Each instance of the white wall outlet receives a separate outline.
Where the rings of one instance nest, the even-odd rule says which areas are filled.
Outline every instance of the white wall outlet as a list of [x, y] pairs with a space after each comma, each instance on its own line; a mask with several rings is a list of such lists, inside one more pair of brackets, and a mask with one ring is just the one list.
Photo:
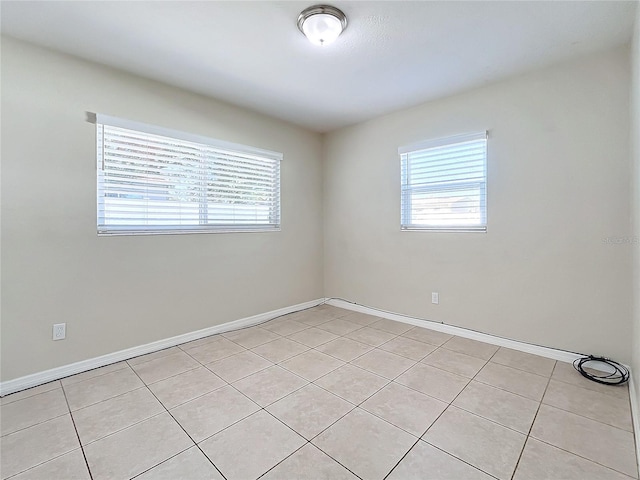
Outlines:
[[439, 304], [439, 293], [437, 292], [432, 292], [432, 300], [431, 298], [432, 304]]
[[58, 324], [54, 324], [53, 327], [53, 340], [61, 340], [65, 339], [66, 335], [66, 323], [62, 323]]

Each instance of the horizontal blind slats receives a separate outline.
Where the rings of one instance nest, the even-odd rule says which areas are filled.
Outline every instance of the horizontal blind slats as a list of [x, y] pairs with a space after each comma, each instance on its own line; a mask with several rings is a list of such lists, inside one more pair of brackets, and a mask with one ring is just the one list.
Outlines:
[[445, 138], [422, 143], [426, 146], [412, 150], [408, 147], [399, 148], [401, 159], [401, 213], [403, 229], [486, 230], [486, 132], [462, 137], [453, 137], [450, 144]]
[[232, 151], [226, 148], [217, 149], [211, 146], [114, 127], [98, 125], [98, 233], [147, 233], [175, 228], [202, 231], [220, 227], [224, 231], [234, 230], [235, 225], [239, 230], [278, 229], [280, 222], [280, 160], [273, 157], [261, 157], [257, 154]]

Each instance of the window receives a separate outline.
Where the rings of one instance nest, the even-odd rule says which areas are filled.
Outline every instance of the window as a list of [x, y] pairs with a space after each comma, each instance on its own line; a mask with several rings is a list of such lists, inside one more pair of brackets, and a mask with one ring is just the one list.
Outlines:
[[96, 115], [97, 137], [97, 226], [99, 235], [130, 234], [260, 231], [280, 230], [280, 164], [282, 154], [146, 125], [103, 115]]
[[401, 157], [401, 230], [464, 231], [486, 231], [487, 132], [464, 135], [429, 141], [418, 144], [400, 148], [399, 153]]

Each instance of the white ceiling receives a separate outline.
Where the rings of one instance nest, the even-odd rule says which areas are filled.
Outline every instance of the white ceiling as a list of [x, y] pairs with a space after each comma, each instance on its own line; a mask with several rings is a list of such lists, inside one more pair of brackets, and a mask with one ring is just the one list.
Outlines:
[[298, 30], [295, 23], [300, 10], [315, 3], [311, 0], [306, 2], [290, 1], [199, 1], [148, 1], [128, 2], [92, 1], [20, 2], [6, 1], [1, 2], [1, 33], [236, 104], [322, 132], [360, 121], [580, 55], [626, 43], [632, 36], [635, 1], [556, 1], [546, 2], [430, 1], [330, 1], [348, 15], [349, 26], [334, 44], [322, 48], [310, 44]]

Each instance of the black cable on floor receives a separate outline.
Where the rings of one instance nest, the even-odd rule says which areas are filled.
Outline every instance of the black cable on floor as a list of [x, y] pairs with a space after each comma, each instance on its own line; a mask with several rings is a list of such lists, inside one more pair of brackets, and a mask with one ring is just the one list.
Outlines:
[[[610, 385], [619, 385], [629, 381], [629, 371], [625, 366], [605, 357], [596, 357], [590, 354], [589, 356], [577, 359], [573, 363], [574, 368], [583, 376], [588, 379], [601, 384]], [[609, 366], [613, 369], [613, 372], [600, 375], [595, 373], [593, 367], [588, 371], [585, 369], [589, 368], [589, 362], [597, 362], [605, 364]]]

